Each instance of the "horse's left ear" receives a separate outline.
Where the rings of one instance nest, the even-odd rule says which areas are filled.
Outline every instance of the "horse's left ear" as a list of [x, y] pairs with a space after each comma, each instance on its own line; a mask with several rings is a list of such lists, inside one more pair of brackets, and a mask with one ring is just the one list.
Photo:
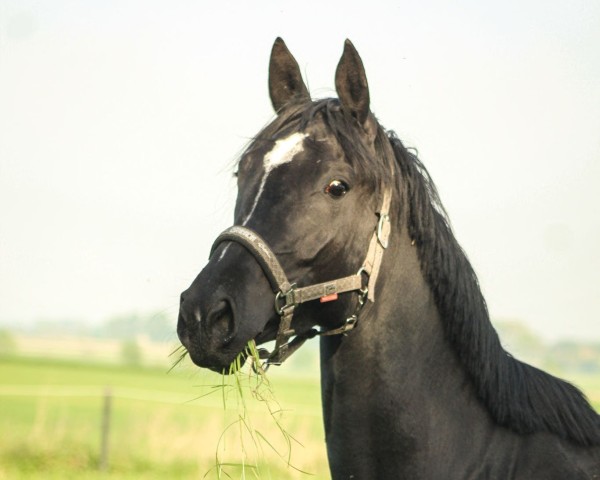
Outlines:
[[357, 51], [348, 38], [345, 42], [344, 49], [342, 56], [336, 70], [335, 80], [336, 90], [343, 109], [347, 110], [353, 116], [354, 116], [364, 127], [369, 115], [370, 98], [367, 80], [363, 63]]

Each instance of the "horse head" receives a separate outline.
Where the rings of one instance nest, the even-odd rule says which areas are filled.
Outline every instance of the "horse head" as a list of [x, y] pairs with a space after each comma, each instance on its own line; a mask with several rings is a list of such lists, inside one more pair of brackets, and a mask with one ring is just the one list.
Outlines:
[[[359, 273], [379, 220], [377, 212], [385, 186], [369, 166], [379, 149], [388, 144], [384, 133], [369, 110], [369, 92], [363, 64], [352, 44], [347, 40], [334, 77], [338, 98], [312, 102], [301, 76], [299, 66], [281, 39], [277, 39], [272, 49], [269, 71], [269, 92], [277, 117], [255, 137], [241, 157], [237, 170], [238, 193], [233, 221], [247, 236], [256, 234], [265, 255], [274, 257], [295, 287], [323, 284], [333, 279], [353, 276], [366, 283], [369, 279]], [[188, 289], [182, 293], [177, 331], [180, 339], [197, 365], [223, 372], [252, 339], [257, 345], [276, 339], [283, 316], [274, 305], [274, 296], [283, 294], [270, 281], [264, 263], [243, 244], [228, 237], [215, 244], [208, 263]], [[352, 291], [341, 291], [338, 297], [337, 292], [320, 302], [316, 298], [298, 305], [291, 326], [295, 335], [302, 337], [316, 325], [326, 331], [340, 327], [356, 307], [356, 297]]]

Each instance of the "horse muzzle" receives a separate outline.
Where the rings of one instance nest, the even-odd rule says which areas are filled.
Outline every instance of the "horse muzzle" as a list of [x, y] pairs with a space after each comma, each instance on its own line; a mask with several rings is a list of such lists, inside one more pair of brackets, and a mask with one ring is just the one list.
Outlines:
[[181, 294], [177, 331], [178, 337], [196, 365], [219, 372], [226, 372], [239, 353], [244, 351], [249, 341], [254, 340], [258, 343], [274, 339], [277, 321], [271, 299], [272, 293], [268, 283], [254, 259], [240, 246], [231, 244], [230, 249], [222, 259], [211, 259], [189, 288]]
[[228, 348], [232, 343], [237, 331], [234, 314], [230, 302], [224, 299], [217, 302], [203, 316], [201, 307], [195, 302], [186, 300], [184, 291], [180, 308], [177, 329], [178, 336], [182, 344], [187, 350], [193, 362], [200, 367], [209, 368], [220, 372], [230, 364], [238, 353]]

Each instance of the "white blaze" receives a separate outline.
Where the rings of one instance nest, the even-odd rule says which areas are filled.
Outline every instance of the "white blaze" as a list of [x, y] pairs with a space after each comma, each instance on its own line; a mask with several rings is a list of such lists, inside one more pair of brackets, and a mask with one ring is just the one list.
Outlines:
[[[297, 132], [285, 138], [277, 140], [272, 149], [264, 156], [263, 161], [264, 171], [259, 188], [258, 192], [254, 200], [253, 206], [241, 225], [245, 226], [250, 219], [256, 207], [264, 189], [268, 175], [277, 167], [283, 164], [291, 162], [297, 154], [303, 151], [303, 140], [309, 135]], [[223, 250], [217, 261], [218, 262], [224, 257], [229, 245], [227, 245]]]
[[275, 168], [283, 164], [291, 162], [297, 154], [303, 151], [303, 141], [307, 134], [297, 132], [285, 138], [277, 140], [271, 150], [263, 158], [264, 171], [259, 188], [252, 207], [249, 213], [245, 219], [243, 225], [247, 224], [251, 217], [263, 192], [268, 176]]

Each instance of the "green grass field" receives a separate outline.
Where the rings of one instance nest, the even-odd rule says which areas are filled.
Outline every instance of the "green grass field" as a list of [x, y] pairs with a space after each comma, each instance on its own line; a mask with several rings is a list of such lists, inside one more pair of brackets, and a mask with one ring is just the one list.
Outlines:
[[[245, 409], [238, 405], [240, 396], [233, 387], [212, 387], [222, 383], [222, 377], [188, 366], [167, 374], [165, 370], [96, 365], [54, 360], [3, 358], [0, 363], [0, 479], [97, 478], [203, 478], [218, 478], [214, 456], [219, 450], [220, 462], [227, 463], [260, 464], [260, 478], [307, 478], [303, 474], [287, 466], [289, 447], [275, 420], [267, 411], [265, 403], [254, 399], [248, 390], [244, 390]], [[328, 478], [323, 431], [321, 421], [318, 379], [285, 379], [273, 373], [270, 386], [284, 411], [280, 425], [304, 446], [291, 442], [291, 465], [314, 474], [314, 478]], [[112, 412], [109, 436], [109, 466], [106, 472], [99, 472], [102, 415], [105, 390], [108, 386], [112, 393]], [[239, 415], [245, 413], [245, 420], [264, 437], [251, 438], [246, 427], [240, 428]], [[226, 467], [225, 471], [234, 478], [243, 478], [242, 467]], [[251, 469], [245, 466], [245, 478], [256, 478]], [[220, 443], [218, 437], [233, 423]], [[223, 408], [225, 390], [227, 409]], [[271, 409], [279, 408], [271, 401]]]
[[[11, 358], [0, 358], [0, 479], [98, 479], [110, 478], [163, 479], [219, 478], [214, 464], [217, 451], [223, 463], [245, 463], [245, 468], [225, 466], [225, 472], [235, 478], [257, 478], [250, 466], [258, 462], [261, 468], [258, 478], [277, 479], [312, 478], [329, 479], [323, 436], [318, 378], [291, 378], [284, 368], [269, 374], [271, 386], [279, 405], [285, 410], [279, 422], [302, 446], [291, 439], [291, 465], [314, 475], [308, 476], [287, 465], [288, 444], [276, 421], [267, 411], [266, 404], [253, 398], [249, 390], [244, 390], [245, 409], [241, 406], [235, 385], [214, 388], [222, 383], [222, 377], [186, 365], [168, 374], [165, 370], [86, 364], [69, 361]], [[107, 471], [99, 471], [103, 402], [106, 387], [112, 392], [112, 410]], [[596, 408], [600, 410], [600, 378], [582, 376], [569, 379], [582, 388], [592, 400]], [[228, 408], [224, 411], [224, 391]], [[280, 408], [271, 401], [271, 409]], [[238, 421], [242, 413], [245, 422]]]

